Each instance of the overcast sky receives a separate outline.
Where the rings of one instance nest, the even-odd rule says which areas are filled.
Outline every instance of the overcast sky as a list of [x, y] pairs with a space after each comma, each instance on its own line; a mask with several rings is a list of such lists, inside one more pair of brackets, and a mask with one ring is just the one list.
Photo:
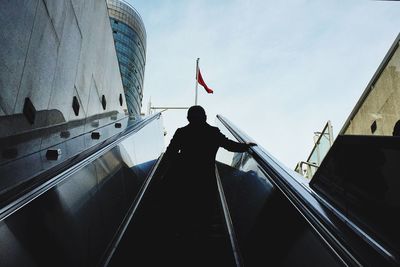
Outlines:
[[[224, 115], [292, 170], [298, 161], [306, 160], [313, 146], [313, 133], [320, 130], [330, 119], [336, 136], [390, 47], [399, 33], [400, 27], [400, 2], [345, 0], [332, 1], [328, 0], [269, 1], [263, 0], [246, 1], [200, 0], [195, 1], [173, 0], [128, 0], [142, 16], [147, 32], [147, 62], [145, 72], [143, 107], [145, 113], [150, 97], [153, 106], [190, 106], [194, 104], [195, 73], [196, 58], [200, 58], [200, 68], [206, 84], [214, 90], [214, 94], [209, 94], [199, 85], [199, 104], [206, 109], [209, 124], [215, 125], [215, 114]], [[167, 133], [166, 146], [177, 128], [186, 125], [186, 111], [171, 111], [164, 112], [164, 122]]]

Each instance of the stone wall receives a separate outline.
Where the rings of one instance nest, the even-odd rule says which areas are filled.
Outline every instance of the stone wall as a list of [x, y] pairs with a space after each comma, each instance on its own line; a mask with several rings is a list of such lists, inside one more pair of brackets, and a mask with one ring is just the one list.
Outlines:
[[362, 96], [341, 131], [341, 134], [372, 135], [392, 135], [394, 126], [400, 118], [400, 51], [399, 47], [400, 35], [396, 39], [392, 47]]
[[[114, 114], [114, 116], [125, 116], [126, 106], [117, 58], [105, 0], [1, 0], [0, 5], [0, 121], [0, 138], [31, 131], [40, 128], [68, 123], [67, 129], [74, 120], [82, 122], [95, 120], [98, 114]], [[71, 132], [75, 135], [90, 129], [81, 122], [82, 127], [76, 130]], [[99, 118], [93, 127], [100, 127], [102, 122]], [[73, 103], [79, 107], [79, 112], [73, 110]], [[33, 110], [34, 116], [24, 114], [24, 108], [26, 113]]]

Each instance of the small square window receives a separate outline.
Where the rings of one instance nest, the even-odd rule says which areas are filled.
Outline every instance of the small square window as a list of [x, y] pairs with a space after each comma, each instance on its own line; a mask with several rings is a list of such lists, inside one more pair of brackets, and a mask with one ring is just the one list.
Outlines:
[[370, 127], [372, 135], [373, 134], [373, 132], [374, 134], [377, 129], [377, 124], [375, 120], [371, 125]]

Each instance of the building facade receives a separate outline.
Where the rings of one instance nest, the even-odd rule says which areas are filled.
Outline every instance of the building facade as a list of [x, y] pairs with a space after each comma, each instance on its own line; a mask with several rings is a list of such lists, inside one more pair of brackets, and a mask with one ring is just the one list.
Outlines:
[[396, 124], [400, 119], [400, 50], [399, 48], [400, 36], [399, 34], [369, 83], [345, 123], [339, 134], [362, 135], [379, 135], [392, 136]]
[[[399, 46], [400, 42], [400, 33], [393, 43], [382, 62], [377, 69], [375, 73], [341, 129], [338, 135], [363, 135], [400, 136], [400, 50]], [[328, 143], [325, 137], [317, 141], [307, 161], [301, 161], [296, 165], [295, 170], [299, 173], [308, 178], [312, 177], [322, 162], [323, 158], [328, 152], [333, 142], [333, 134], [326, 135], [332, 140]], [[324, 152], [322, 157], [316, 157], [316, 152], [320, 153], [321, 147]], [[323, 132], [331, 127], [325, 126]]]
[[113, 32], [114, 39], [119, 65], [122, 80], [129, 114], [132, 117], [140, 116], [143, 96], [143, 88], [146, 54], [146, 31], [142, 19], [136, 10], [127, 2], [119, 0], [107, 0], [110, 21]]
[[[7, 154], [7, 149], [12, 149], [13, 153], [5, 157], [0, 156], [0, 162], [22, 157], [47, 148], [64, 141], [97, 129], [108, 123], [112, 118], [126, 117], [126, 102], [110, 25], [107, 6], [103, 0], [68, 1], [56, 0], [52, 1], [40, 0], [30, 0], [28, 1], [0, 1], [1, 18], [0, 37], [0, 141], [17, 135], [21, 140], [13, 142], [4, 141], [0, 147], [0, 154]], [[67, 157], [67, 152], [63, 150], [63, 156]]]

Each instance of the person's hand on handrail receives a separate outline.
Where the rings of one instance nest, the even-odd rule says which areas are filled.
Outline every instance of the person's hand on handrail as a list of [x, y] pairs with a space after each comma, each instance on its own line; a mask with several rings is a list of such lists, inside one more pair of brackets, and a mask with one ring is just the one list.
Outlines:
[[246, 143], [248, 147], [248, 149], [249, 149], [254, 146], [257, 146], [257, 144], [252, 142], [246, 142]]

